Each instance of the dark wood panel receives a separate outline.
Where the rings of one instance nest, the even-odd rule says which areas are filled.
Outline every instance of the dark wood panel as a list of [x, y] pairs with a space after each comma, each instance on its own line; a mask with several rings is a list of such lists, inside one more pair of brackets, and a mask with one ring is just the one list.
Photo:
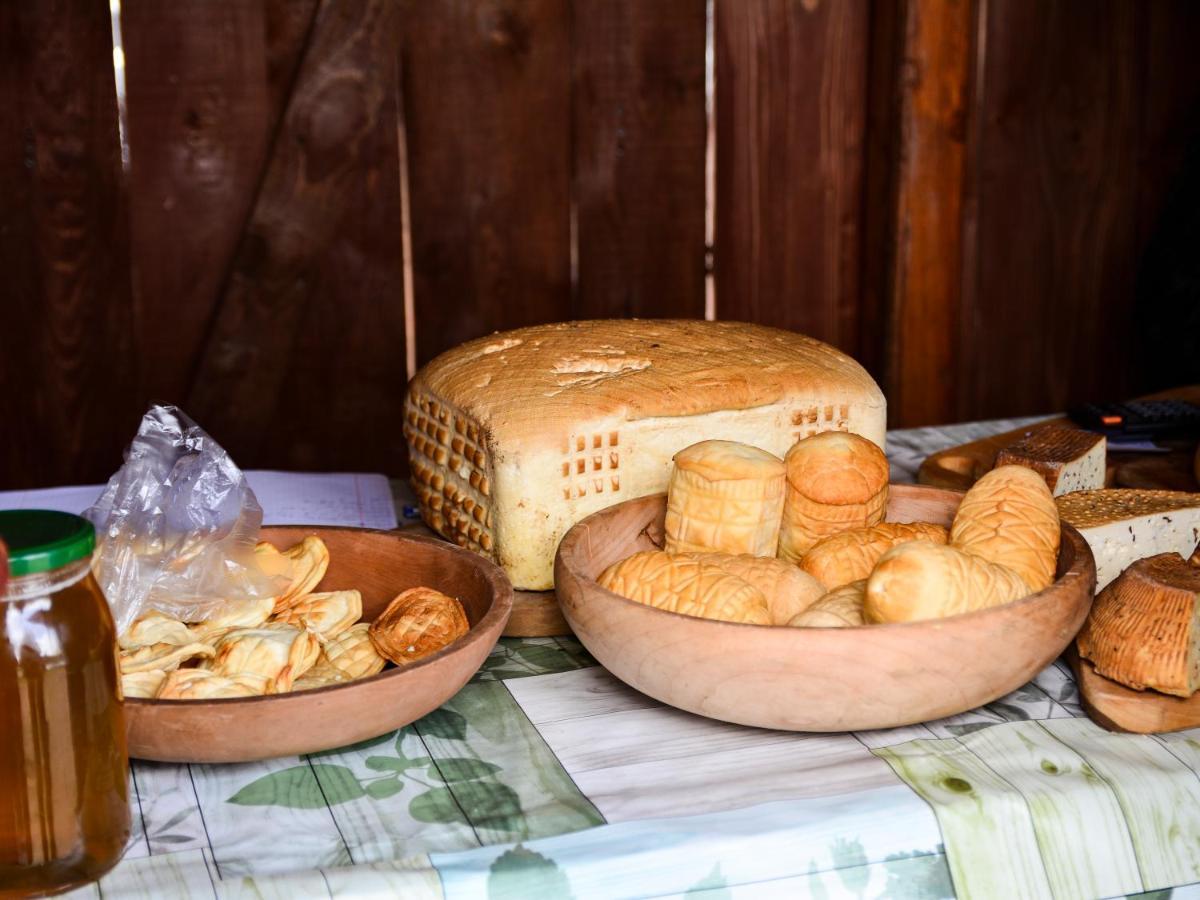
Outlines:
[[1140, 55], [1145, 70], [1138, 92], [1137, 104], [1140, 109], [1139, 142], [1137, 154], [1139, 251], [1143, 249], [1152, 236], [1170, 196], [1172, 182], [1186, 174], [1181, 171], [1188, 153], [1200, 139], [1200, 5], [1190, 0], [1157, 0], [1145, 4], [1141, 12], [1144, 24], [1140, 34], [1145, 43]]
[[573, 4], [573, 103], [577, 266], [576, 317], [704, 317], [705, 244], [705, 0], [576, 0]]
[[1139, 95], [1141, 118], [1137, 163], [1138, 274], [1134, 319], [1136, 327], [1130, 389], [1138, 393], [1183, 384], [1200, 383], [1200, 206], [1200, 52], [1200, 5], [1186, 0], [1159, 0], [1144, 5], [1144, 81]]
[[413, 286], [419, 363], [462, 341], [499, 329], [569, 318], [571, 310], [570, 259], [570, 12], [567, 0], [444, 0], [405, 0], [403, 76], [411, 217]]
[[[387, 0], [328, 0], [322, 3], [255, 205], [237, 250], [230, 278], [190, 393], [189, 408], [244, 466], [264, 465], [399, 469], [400, 417], [392, 414], [405, 380], [400, 213], [397, 158], [397, 5]], [[375, 401], [387, 395], [393, 407], [379, 410]]]
[[270, 116], [269, 127], [273, 134], [294, 86], [300, 62], [304, 55], [310, 40], [319, 0], [263, 0], [265, 28], [267, 74]]
[[1120, 2], [1013, 0], [986, 6], [975, 186], [978, 198], [977, 251], [962, 317], [961, 414], [976, 417], [1058, 410], [1083, 397], [1120, 397], [1128, 392], [1129, 342], [1136, 246], [1136, 149], [1140, 112], [1139, 15], [1143, 5]]
[[143, 394], [182, 404], [218, 300], [218, 295], [261, 176], [270, 136], [264, 5], [242, 0], [123, 0], [122, 27], [126, 69], [126, 113], [131, 167], [130, 214]]
[[888, 365], [885, 388], [889, 401], [889, 419], [893, 424], [920, 425], [951, 420], [957, 404], [956, 366], [970, 357], [961, 356], [957, 330], [962, 283], [962, 207], [966, 161], [972, 6], [968, 0], [907, 0], [901, 22], [903, 41], [896, 78], [899, 91], [896, 120], [898, 148], [895, 163], [895, 203], [892, 224], [893, 257], [890, 281]]
[[788, 0], [715, 0], [717, 158], [715, 275], [718, 318], [749, 320], [796, 329], [831, 342], [855, 355], [863, 348], [863, 331], [859, 316], [863, 157], [866, 105], [868, 3], [858, 0], [835, 3], [795, 2]]
[[90, 0], [47, 0], [39, 3], [0, 3], [0, 230], [0, 268], [5, 278], [0, 337], [0, 489], [104, 479], [120, 464], [120, 451], [135, 428], [140, 410], [134, 387], [137, 379], [128, 265], [128, 226], [119, 138], [108, 5]]
[[[308, 279], [308, 300], [286, 360], [287, 374], [277, 402], [266, 418], [266, 433], [286, 436], [280, 443], [269, 440], [255, 452], [264, 465], [303, 470], [377, 471], [395, 475], [405, 474], [406, 456], [401, 410], [407, 377], [399, 177], [395, 102], [380, 110], [378, 123], [365, 134], [357, 150], [360, 161], [342, 189], [345, 211], [336, 229], [314, 258]], [[391, 85], [398, 85], [397, 55], [372, 61]]]
[[859, 311], [863, 334], [857, 358], [887, 391], [889, 384], [887, 359], [890, 331], [889, 315], [893, 286], [892, 276], [896, 254], [894, 229], [898, 181], [896, 167], [900, 145], [899, 110], [901, 62], [904, 50], [904, 7], [897, 3], [882, 3], [873, 5], [870, 24], [864, 172], [862, 272]]

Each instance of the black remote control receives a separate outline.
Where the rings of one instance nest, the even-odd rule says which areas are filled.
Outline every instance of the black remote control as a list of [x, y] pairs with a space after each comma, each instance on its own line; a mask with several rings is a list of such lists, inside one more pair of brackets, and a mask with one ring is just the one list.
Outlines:
[[1196, 436], [1200, 435], [1200, 406], [1180, 400], [1144, 400], [1122, 403], [1084, 404], [1069, 411], [1070, 418], [1084, 428], [1110, 436], [1131, 438], [1138, 437], [1147, 439]]

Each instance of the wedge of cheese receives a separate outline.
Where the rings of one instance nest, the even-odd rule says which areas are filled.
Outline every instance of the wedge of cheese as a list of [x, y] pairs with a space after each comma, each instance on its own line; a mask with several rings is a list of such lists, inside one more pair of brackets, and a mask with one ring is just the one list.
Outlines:
[[1102, 590], [1134, 561], [1164, 553], [1177, 553], [1187, 559], [1200, 541], [1200, 493], [1131, 489], [1112, 489], [1075, 492], [1058, 497], [1056, 501], [1061, 519], [1079, 530], [1093, 551], [1097, 569], [1097, 591]]
[[1019, 441], [1001, 450], [996, 459], [996, 467], [1012, 464], [1028, 467], [1042, 475], [1054, 497], [1076, 491], [1100, 489], [1105, 485], [1106, 463], [1106, 440], [1104, 436], [1083, 430], [1068, 427], [1046, 426], [1035, 430]]
[[666, 491], [674, 454], [701, 440], [739, 441], [782, 457], [797, 440], [823, 431], [850, 431], [883, 447], [887, 410], [881, 389], [858, 363], [829, 345], [795, 333], [750, 324], [686, 320], [613, 320], [535, 326], [482, 338], [446, 352], [425, 366], [411, 381], [405, 406], [405, 429], [414, 488], [424, 520], [443, 536], [499, 562], [518, 589], [541, 590], [552, 588], [554, 552], [567, 529], [586, 515], [621, 501]]

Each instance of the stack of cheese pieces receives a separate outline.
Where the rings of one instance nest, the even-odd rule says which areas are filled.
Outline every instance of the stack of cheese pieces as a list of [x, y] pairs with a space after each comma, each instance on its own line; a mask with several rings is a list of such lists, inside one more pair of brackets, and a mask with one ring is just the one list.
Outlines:
[[799, 440], [782, 460], [762, 449], [731, 441], [701, 441], [676, 454], [669, 484], [663, 551], [642, 551], [607, 568], [598, 579], [601, 586], [630, 599], [672, 612], [747, 624], [836, 627], [937, 618], [1006, 603], [1046, 587], [1054, 579], [1059, 537], [1058, 515], [1050, 492], [1038, 474], [1012, 465], [994, 471], [967, 494], [951, 529], [927, 522], [884, 522], [888, 491], [888, 462], [878, 445], [851, 433], [827, 432]]

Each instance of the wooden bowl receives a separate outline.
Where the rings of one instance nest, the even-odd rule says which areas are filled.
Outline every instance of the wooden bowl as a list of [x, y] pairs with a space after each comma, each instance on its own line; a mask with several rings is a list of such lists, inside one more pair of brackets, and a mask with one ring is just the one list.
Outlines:
[[[588, 650], [615, 676], [647, 695], [678, 708], [725, 721], [784, 730], [830, 732], [892, 727], [945, 717], [991, 702], [1024, 684], [1062, 652], [1082, 625], [1092, 604], [1096, 568], [1089, 547], [1078, 532], [1064, 522], [1056, 581], [1043, 591], [1007, 605], [940, 620], [846, 628], [797, 628], [726, 623], [665, 612], [624, 598], [602, 588], [594, 581], [607, 567], [637, 551], [661, 547], [666, 496], [658, 495], [621, 503], [581, 520], [563, 538], [556, 560], [556, 588], [567, 622]], [[890, 487], [887, 520], [949, 524], [962, 496], [957, 492], [906, 485]]]
[[512, 586], [500, 568], [478, 555], [436, 539], [356, 528], [283, 526], [263, 528], [262, 538], [285, 548], [311, 534], [320, 536], [330, 551], [330, 565], [318, 590], [357, 589], [362, 593], [364, 621], [373, 620], [397, 594], [410, 587], [427, 585], [461, 600], [472, 627], [466, 636], [433, 655], [403, 667], [389, 667], [376, 676], [326, 688], [263, 697], [194, 701], [128, 699], [125, 706], [130, 755], [140, 759], [179, 762], [233, 762], [302, 754], [351, 744], [401, 727], [429, 713], [454, 695], [477, 671], [497, 641], [512, 611]]

